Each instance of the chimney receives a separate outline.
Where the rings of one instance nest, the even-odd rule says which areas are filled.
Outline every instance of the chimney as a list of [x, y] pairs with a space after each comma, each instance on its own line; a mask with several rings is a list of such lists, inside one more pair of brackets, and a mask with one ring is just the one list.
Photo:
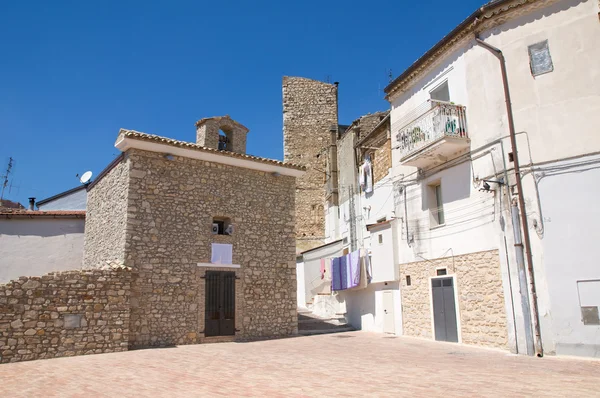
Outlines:
[[28, 198], [29, 200], [29, 210], [31, 211], [35, 210], [35, 199], [37, 198], [33, 197]]

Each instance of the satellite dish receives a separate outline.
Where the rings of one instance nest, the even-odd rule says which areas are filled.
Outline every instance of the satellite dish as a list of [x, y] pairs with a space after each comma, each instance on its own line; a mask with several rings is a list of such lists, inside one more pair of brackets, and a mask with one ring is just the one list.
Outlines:
[[92, 176], [92, 172], [91, 171], [87, 171], [80, 177], [80, 181], [82, 184], [86, 184], [90, 182]]

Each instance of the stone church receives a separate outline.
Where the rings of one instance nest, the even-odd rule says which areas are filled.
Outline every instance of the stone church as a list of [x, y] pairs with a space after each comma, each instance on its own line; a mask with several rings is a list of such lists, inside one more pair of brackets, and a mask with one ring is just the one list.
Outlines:
[[246, 136], [249, 130], [228, 116], [203, 119], [197, 122], [196, 143], [189, 143], [129, 130], [120, 130], [115, 146], [123, 153], [105, 169], [89, 187], [85, 235], [84, 268], [92, 269], [108, 261], [121, 263], [132, 268], [129, 331], [129, 347], [142, 347], [285, 336], [297, 333], [295, 254], [295, 217], [294, 206], [296, 181], [304, 172], [302, 166], [246, 155]]

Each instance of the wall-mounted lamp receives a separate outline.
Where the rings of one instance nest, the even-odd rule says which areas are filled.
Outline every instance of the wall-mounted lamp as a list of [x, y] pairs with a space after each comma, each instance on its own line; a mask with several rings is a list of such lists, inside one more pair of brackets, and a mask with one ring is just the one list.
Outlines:
[[479, 191], [491, 192], [491, 185], [490, 187], [489, 183], [494, 183], [500, 185], [506, 185], [503, 178], [501, 178], [497, 180], [481, 180], [483, 181], [482, 188], [479, 189]]

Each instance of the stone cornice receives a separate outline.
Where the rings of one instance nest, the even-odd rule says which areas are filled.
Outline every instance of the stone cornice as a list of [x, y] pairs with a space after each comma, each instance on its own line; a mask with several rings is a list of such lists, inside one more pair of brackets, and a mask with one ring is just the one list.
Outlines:
[[462, 46], [473, 38], [477, 34], [503, 24], [511, 20], [557, 2], [559, 0], [516, 0], [499, 3], [495, 8], [492, 4], [489, 9], [483, 7], [464, 21], [460, 26], [464, 25], [461, 29], [446, 36], [419, 59], [389, 85], [385, 90], [387, 94], [385, 98], [391, 102], [403, 93], [410, 89], [420, 78], [440, 64], [448, 55]]

